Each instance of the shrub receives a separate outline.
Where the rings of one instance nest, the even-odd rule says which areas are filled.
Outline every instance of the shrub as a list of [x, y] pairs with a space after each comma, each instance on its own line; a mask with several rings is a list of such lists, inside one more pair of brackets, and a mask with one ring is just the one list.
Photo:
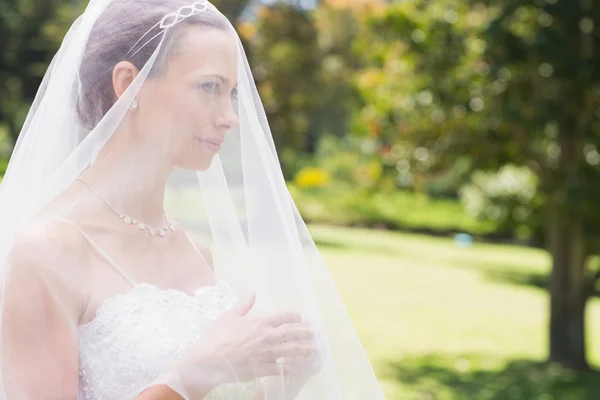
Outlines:
[[527, 167], [508, 164], [496, 172], [477, 171], [473, 175], [470, 182], [464, 185], [460, 190], [460, 199], [468, 213], [479, 219], [495, 221], [498, 225], [501, 234], [513, 234], [520, 239], [529, 239], [538, 234], [539, 215], [539, 207], [536, 200], [538, 181], [537, 176]]

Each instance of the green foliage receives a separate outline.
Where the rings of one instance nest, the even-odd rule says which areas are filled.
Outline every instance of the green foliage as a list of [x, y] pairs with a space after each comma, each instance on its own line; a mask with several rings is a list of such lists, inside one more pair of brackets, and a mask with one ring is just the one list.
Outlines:
[[68, 28], [74, 19], [83, 11], [84, 3], [75, 1], [53, 0], [36, 1], [32, 0], [3, 0], [0, 4], [0, 77], [0, 120], [7, 128], [9, 134], [14, 141], [19, 132], [30, 105], [37, 91], [47, 67], [58, 48]]
[[[562, 210], [584, 214], [588, 233], [598, 231], [600, 215], [596, 206], [600, 198], [597, 182], [600, 178], [600, 41], [596, 39], [600, 24], [600, 5], [588, 1], [575, 7], [565, 1], [542, 2], [531, 0], [509, 2], [460, 2], [449, 0], [434, 2], [422, 0], [413, 2], [401, 2], [389, 7], [385, 13], [372, 15], [367, 21], [370, 27], [362, 39], [367, 67], [358, 75], [357, 84], [363, 100], [363, 110], [354, 121], [362, 133], [378, 137], [383, 144], [398, 145], [411, 151], [420, 147], [428, 151], [428, 162], [420, 168], [421, 181], [432, 181], [454, 168], [457, 157], [470, 159], [470, 171], [482, 169], [497, 170], [507, 163], [525, 166], [533, 171], [540, 181], [540, 199], [559, 199]], [[398, 160], [407, 180], [412, 176], [414, 184], [419, 184], [414, 169], [404, 160]], [[368, 44], [377, 39], [378, 43], [367, 52]]]
[[252, 51], [251, 56], [256, 80], [270, 124], [278, 148], [292, 147], [296, 149], [306, 149], [306, 138], [310, 130], [310, 112], [319, 106], [318, 101], [316, 76], [312, 72], [318, 67], [319, 55], [317, 44], [317, 33], [313, 23], [304, 12], [292, 6], [279, 4], [261, 8], [260, 19], [255, 32], [249, 40]]
[[[423, 1], [397, 3], [381, 15], [373, 15], [368, 21], [371, 27], [363, 38], [367, 65], [357, 80], [364, 106], [357, 123], [363, 133], [377, 136], [392, 145], [401, 140], [427, 149], [431, 156], [433, 169], [450, 167], [458, 154], [471, 156], [475, 168], [498, 168], [507, 162], [526, 164], [546, 183], [555, 186], [571, 180], [573, 200], [583, 200], [592, 187], [591, 180], [597, 178], [597, 159], [600, 96], [598, 75], [599, 41], [590, 39], [593, 32], [581, 31], [587, 26], [599, 26], [599, 6], [573, 7], [565, 1], [540, 3], [532, 1], [519, 1], [508, 4], [493, 2], [489, 7], [478, 1], [472, 8], [467, 3], [447, 0], [435, 2]], [[557, 166], [557, 158], [562, 145], [560, 136], [569, 137], [579, 137], [577, 170], [555, 174]], [[577, 180], [572, 174], [581, 174]], [[377, 45], [369, 47], [376, 39]]]
[[366, 138], [347, 136], [343, 138], [338, 138], [331, 135], [320, 137], [315, 154], [312, 160], [314, 164], [323, 169], [330, 175], [333, 181], [363, 189], [380, 189], [383, 176], [383, 167], [377, 142]]
[[[9, 160], [6, 158], [0, 158], [0, 176], [3, 177], [7, 169]], [[0, 181], [1, 183], [1, 179]]]
[[468, 232], [477, 236], [491, 235], [498, 229], [495, 221], [481, 221], [467, 213], [457, 200], [447, 199], [433, 199], [423, 194], [401, 191], [374, 191], [366, 189], [360, 189], [353, 185], [334, 183], [324, 188], [317, 190], [302, 190], [290, 183], [288, 187], [300, 212], [306, 220], [314, 222], [356, 226], [377, 227], [441, 234], [450, 234], [458, 232]]
[[424, 184], [424, 190], [429, 196], [436, 197], [442, 197], [457, 198], [461, 187], [468, 181], [472, 171], [473, 160], [467, 155], [458, 157], [453, 164], [446, 169], [441, 171], [434, 175], [429, 175]]
[[237, 24], [240, 17], [249, 4], [251, 0], [211, 0], [211, 4], [212, 4], [230, 20], [233, 24]]
[[530, 169], [507, 164], [500, 169], [497, 173], [491, 172], [478, 171], [472, 176], [472, 180], [461, 188], [460, 193], [461, 202], [469, 213], [479, 219], [488, 219], [496, 222], [498, 226], [498, 233], [517, 237], [522, 240], [530, 239], [536, 235], [538, 240], [541, 234], [540, 229], [544, 219], [540, 207], [539, 197], [536, 197], [538, 181], [537, 177]]
[[282, 154], [289, 150], [312, 153], [318, 138], [323, 132], [340, 136], [346, 133], [346, 124], [353, 100], [352, 88], [346, 80], [353, 62], [349, 47], [352, 42], [355, 22], [352, 14], [320, 7], [311, 14], [289, 4], [277, 3], [270, 7], [262, 6], [258, 13], [258, 19], [249, 26], [244, 26], [242, 32], [248, 43], [253, 71], [278, 150]]

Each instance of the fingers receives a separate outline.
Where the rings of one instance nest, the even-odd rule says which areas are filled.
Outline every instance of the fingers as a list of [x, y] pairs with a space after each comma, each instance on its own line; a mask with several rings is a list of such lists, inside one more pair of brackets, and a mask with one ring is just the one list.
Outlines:
[[281, 312], [265, 316], [263, 320], [266, 326], [274, 327], [278, 327], [285, 324], [296, 324], [302, 322], [302, 318], [300, 314], [296, 312], [287, 311], [285, 312]]
[[278, 359], [277, 361], [265, 362], [261, 364], [260, 371], [265, 376], [288, 376], [306, 373], [316, 373], [320, 368], [319, 364], [314, 358], [294, 359], [289, 358], [283, 359]]
[[315, 348], [313, 344], [308, 342], [288, 342], [280, 345], [265, 349], [262, 352], [262, 360], [266, 362], [274, 362], [278, 359], [283, 358], [307, 358], [312, 356], [315, 352]]
[[308, 324], [295, 324], [291, 325], [281, 326], [274, 329], [273, 328], [267, 337], [267, 343], [272, 345], [276, 345], [288, 342], [301, 341], [309, 341], [313, 340], [315, 336], [312, 330]]

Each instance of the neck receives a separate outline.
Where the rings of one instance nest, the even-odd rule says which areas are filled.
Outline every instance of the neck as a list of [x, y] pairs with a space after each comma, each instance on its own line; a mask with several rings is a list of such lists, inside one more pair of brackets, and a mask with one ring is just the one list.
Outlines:
[[101, 151], [93, 164], [81, 175], [81, 179], [92, 187], [100, 196], [111, 204], [117, 210], [141, 222], [160, 229], [166, 224], [164, 208], [164, 199], [167, 182], [173, 167], [154, 149], [144, 149], [144, 143], [131, 143], [131, 135], [118, 135], [116, 131], [113, 136]]

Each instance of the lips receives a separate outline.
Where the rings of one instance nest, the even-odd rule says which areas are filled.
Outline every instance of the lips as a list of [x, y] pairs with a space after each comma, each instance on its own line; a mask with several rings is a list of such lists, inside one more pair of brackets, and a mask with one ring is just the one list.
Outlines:
[[208, 150], [215, 153], [219, 151], [222, 144], [223, 144], [224, 140], [222, 139], [198, 139], [203, 146]]

